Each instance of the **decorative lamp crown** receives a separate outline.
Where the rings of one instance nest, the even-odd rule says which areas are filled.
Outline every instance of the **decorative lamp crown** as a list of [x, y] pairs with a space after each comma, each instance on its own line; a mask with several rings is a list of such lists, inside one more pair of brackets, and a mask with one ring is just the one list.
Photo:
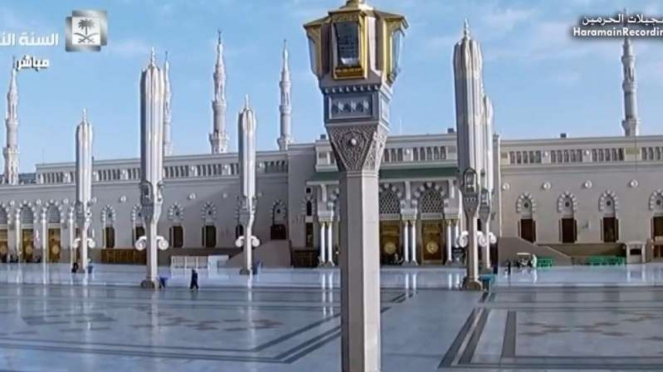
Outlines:
[[404, 31], [408, 26], [404, 16], [377, 10], [366, 4], [365, 0], [347, 0], [346, 4], [337, 10], [329, 11], [327, 16], [308, 23], [304, 25], [309, 41], [309, 46], [311, 69], [321, 82], [329, 77], [331, 81], [346, 80], [368, 80], [377, 83], [384, 81], [392, 86], [400, 70], [400, 58]]

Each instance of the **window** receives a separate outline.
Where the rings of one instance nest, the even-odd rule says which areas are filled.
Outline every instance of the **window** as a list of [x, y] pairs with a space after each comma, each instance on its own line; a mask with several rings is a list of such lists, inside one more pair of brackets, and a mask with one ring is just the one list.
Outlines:
[[174, 225], [176, 226], [171, 226], [170, 231], [170, 241], [172, 244], [173, 248], [182, 248], [183, 246], [183, 227], [179, 225]]
[[215, 248], [216, 246], [216, 227], [213, 225], [205, 225], [202, 229], [202, 244], [204, 248]]
[[524, 240], [534, 243], [536, 240], [536, 225], [534, 220], [530, 218], [524, 218], [520, 220], [520, 237]]
[[313, 223], [309, 222], [305, 224], [305, 237], [306, 247], [311, 248], [315, 247], [314, 246], [314, 228]]
[[236, 226], [235, 233], [235, 238], [238, 239], [239, 237], [244, 235], [244, 229], [243, 225], [239, 224]]
[[313, 214], [313, 208], [312, 203], [311, 201], [307, 201], [306, 204], [306, 216], [312, 216]]
[[136, 226], [134, 229], [134, 241], [137, 241], [140, 237], [145, 236], [145, 230], [143, 226]]
[[577, 239], [577, 223], [575, 218], [563, 218], [560, 220], [561, 232], [561, 243], [575, 243]]
[[602, 220], [602, 233], [603, 241], [607, 243], [613, 243], [618, 241], [619, 237], [619, 228], [618, 221], [616, 217], [604, 217]]
[[113, 226], [105, 226], [103, 232], [104, 236], [104, 248], [110, 249], [115, 247], [115, 231]]

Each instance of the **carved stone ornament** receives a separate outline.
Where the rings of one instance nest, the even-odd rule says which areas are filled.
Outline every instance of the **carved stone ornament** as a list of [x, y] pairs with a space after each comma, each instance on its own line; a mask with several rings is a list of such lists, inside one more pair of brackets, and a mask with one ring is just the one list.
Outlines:
[[332, 146], [338, 158], [338, 166], [341, 171], [370, 170], [377, 170], [379, 165], [386, 140], [386, 129], [377, 124], [363, 124], [352, 126], [341, 126], [337, 127], [331, 126], [327, 127]]
[[552, 187], [551, 186], [550, 182], [545, 182], [542, 184], [542, 188], [545, 190], [548, 190]]
[[[235, 246], [238, 248], [242, 248], [244, 245], [245, 236], [241, 235], [235, 242]], [[259, 239], [255, 236], [251, 236], [251, 245], [253, 248], [257, 248], [260, 244], [260, 243]]]
[[[136, 241], [134, 246], [136, 250], [141, 251], [146, 249], [147, 247], [147, 238], [146, 236], [142, 236]], [[157, 236], [156, 238], [157, 248], [160, 250], [167, 250], [169, 247], [169, 243], [165, 238], [161, 236]]]
[[469, 242], [469, 233], [466, 231], [462, 231], [460, 235], [457, 237], [456, 242], [459, 247], [463, 247], [464, 248], [468, 246]]
[[502, 190], [504, 190], [505, 191], [510, 189], [510, 184], [508, 183], [504, 183], [502, 186]]
[[629, 186], [632, 188], [636, 188], [638, 185], [638, 181], [634, 179], [629, 182]]

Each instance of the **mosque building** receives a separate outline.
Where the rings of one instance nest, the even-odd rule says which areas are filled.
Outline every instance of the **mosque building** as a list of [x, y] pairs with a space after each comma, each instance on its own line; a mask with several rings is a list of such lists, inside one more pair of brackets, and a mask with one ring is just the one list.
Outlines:
[[[516, 251], [554, 257], [559, 264], [572, 263], [572, 257], [619, 253], [622, 243], [638, 241], [646, 244], [642, 256], [647, 261], [663, 258], [663, 136], [639, 136], [634, 52], [630, 40], [625, 38], [622, 57], [624, 110], [623, 137], [568, 138], [513, 140], [503, 139], [492, 131], [492, 105], [485, 103], [481, 149], [486, 164], [491, 164], [492, 206], [489, 228], [498, 239], [499, 255], [505, 257]], [[256, 152], [256, 186], [257, 206], [253, 232], [261, 243], [253, 255], [273, 266], [302, 266], [333, 265], [337, 259], [339, 236], [339, 191], [337, 163], [325, 134], [312, 143], [295, 143], [291, 129], [291, 85], [287, 45], [284, 44], [280, 82], [280, 131], [277, 150]], [[460, 250], [456, 248], [464, 211], [457, 183], [458, 174], [456, 130], [450, 129], [435, 135], [392, 135], [388, 138], [380, 170], [380, 259], [383, 264], [398, 262], [425, 265], [450, 264]], [[172, 256], [242, 255], [235, 242], [243, 233], [239, 219], [240, 167], [238, 154], [228, 152], [229, 142], [223, 41], [219, 38], [213, 75], [212, 129], [209, 135], [210, 153], [195, 155], [172, 155], [169, 66], [167, 58], [163, 67], [166, 79], [163, 127], [164, 171], [164, 211], [159, 222], [159, 233], [170, 241], [170, 249], [160, 253], [160, 264], [168, 264]], [[0, 256], [16, 255], [25, 261], [70, 262], [76, 234], [74, 162], [37, 165], [34, 174], [19, 174], [19, 111], [16, 69], [12, 69], [6, 108], [6, 137], [4, 173], [0, 190]], [[116, 160], [94, 160], [93, 169], [91, 234], [97, 245], [90, 253], [94, 261], [113, 263], [144, 263], [145, 254], [134, 249], [134, 242], [145, 233], [138, 184], [141, 177], [140, 158]], [[330, 109], [351, 113], [373, 103], [356, 102]], [[458, 45], [472, 39], [467, 27]], [[82, 118], [94, 125], [93, 112]], [[463, 68], [454, 68], [457, 80]]]

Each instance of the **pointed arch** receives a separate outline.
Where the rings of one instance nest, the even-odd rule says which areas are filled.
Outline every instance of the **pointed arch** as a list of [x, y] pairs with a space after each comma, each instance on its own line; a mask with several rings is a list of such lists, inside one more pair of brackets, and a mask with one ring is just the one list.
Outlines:
[[184, 219], [184, 208], [180, 203], [176, 202], [175, 201], [168, 209], [167, 216], [168, 214], [168, 219], [173, 222], [176, 223], [182, 222]]
[[287, 207], [281, 200], [277, 200], [273, 203], [271, 216], [272, 222], [270, 229], [270, 240], [287, 240]]
[[271, 219], [273, 225], [278, 224], [287, 224], [287, 208], [284, 202], [279, 199], [273, 203], [271, 213]]
[[611, 211], [616, 212], [619, 208], [619, 201], [617, 196], [615, 192], [611, 190], [605, 190], [600, 196], [598, 202], [598, 210], [601, 212]]
[[142, 210], [142, 206], [139, 204], [137, 204], [132, 207], [131, 214], [131, 220], [133, 225], [141, 225], [142, 227], [143, 221]]
[[108, 204], [102, 208], [100, 215], [102, 226], [113, 226], [116, 220], [116, 212], [113, 206], [112, 206]]
[[577, 212], [578, 207], [578, 203], [577, 198], [574, 194], [568, 191], [563, 192], [558, 198], [557, 203], [557, 209], [559, 213], [569, 213], [573, 214], [573, 213]]
[[653, 191], [650, 196], [649, 199], [649, 209], [652, 211], [663, 211], [663, 191], [660, 189], [656, 189], [658, 190]]
[[34, 224], [36, 212], [34, 207], [31, 202], [23, 201], [17, 209], [18, 215], [19, 213], [21, 224]]
[[399, 188], [395, 186], [388, 183], [380, 184], [379, 197], [379, 211], [380, 215], [400, 215], [401, 211], [401, 205], [403, 197], [402, 193]]
[[63, 210], [59, 202], [52, 200], [50, 200], [44, 208], [46, 212], [47, 224], [60, 224], [64, 220], [63, 215]]
[[537, 206], [536, 202], [534, 198], [530, 193], [524, 192], [517, 197], [515, 208], [517, 214], [528, 214], [533, 215], [536, 211]]
[[206, 201], [201, 210], [201, 214], [202, 220], [206, 222], [207, 223], [213, 224], [217, 217], [217, 209], [216, 205], [212, 202], [210, 201]]
[[317, 202], [315, 198], [313, 196], [307, 195], [302, 201], [302, 209], [303, 215], [307, 217], [311, 217], [315, 214], [317, 206]]
[[0, 202], [0, 225], [10, 225], [9, 212], [9, 208], [4, 202]]
[[427, 182], [418, 187], [414, 194], [414, 195], [420, 214], [444, 214], [444, 198], [447, 193], [445, 188], [433, 182]]

